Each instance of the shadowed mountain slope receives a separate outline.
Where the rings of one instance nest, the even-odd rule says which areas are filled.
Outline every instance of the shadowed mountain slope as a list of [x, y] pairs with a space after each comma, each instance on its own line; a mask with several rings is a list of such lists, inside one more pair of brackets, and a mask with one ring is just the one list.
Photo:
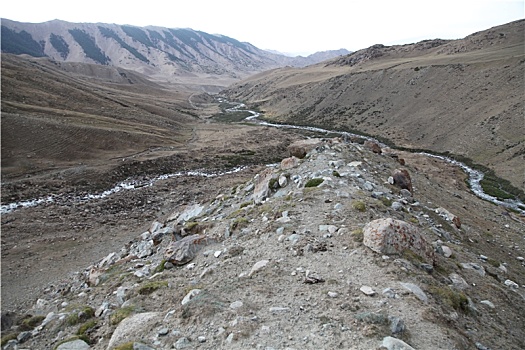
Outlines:
[[151, 26], [141, 27], [126, 25], [96, 23], [73, 23], [57, 20], [40, 23], [22, 23], [2, 18], [2, 53], [26, 54], [36, 57], [48, 57], [57, 61], [91, 63], [120, 67], [142, 73], [156, 80], [165, 82], [190, 83], [207, 86], [208, 91], [217, 91], [219, 86], [223, 87], [257, 72], [288, 65], [303, 66], [320, 62], [349, 52], [345, 50], [334, 50], [311, 55], [307, 57], [289, 57], [262, 50], [250, 44], [222, 35], [214, 35], [191, 29], [176, 29]]

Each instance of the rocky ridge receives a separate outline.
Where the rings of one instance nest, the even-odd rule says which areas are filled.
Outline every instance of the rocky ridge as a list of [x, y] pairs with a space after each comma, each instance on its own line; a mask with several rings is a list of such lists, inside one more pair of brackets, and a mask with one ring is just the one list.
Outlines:
[[[3, 349], [55, 348], [60, 349], [339, 349], [519, 349], [524, 347], [524, 265], [522, 248], [524, 225], [522, 217], [471, 196], [464, 183], [430, 181], [431, 172], [411, 155], [338, 139], [310, 139], [289, 145], [290, 157], [268, 167], [247, 182], [221, 191], [207, 202], [187, 204], [152, 222], [149, 229], [118, 251], [110, 254], [84, 270], [46, 288], [31, 310], [22, 315], [2, 314]], [[490, 221], [490, 236], [484, 232], [483, 220], [466, 214], [473, 202], [476, 214]]]

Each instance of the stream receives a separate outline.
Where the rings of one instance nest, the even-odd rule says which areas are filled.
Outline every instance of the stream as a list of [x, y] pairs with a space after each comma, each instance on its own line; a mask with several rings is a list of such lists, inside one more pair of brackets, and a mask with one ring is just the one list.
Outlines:
[[[50, 195], [46, 197], [10, 203], [1, 205], [0, 210], [0, 214], [6, 214], [18, 209], [37, 206], [42, 204], [59, 202], [64, 203], [74, 203], [105, 198], [121, 191], [127, 190], [131, 190], [154, 185], [157, 181], [184, 176], [213, 177], [236, 173], [245, 169], [247, 167], [237, 167], [227, 171], [212, 173], [197, 171], [190, 171], [159, 175], [153, 178], [145, 180], [135, 180], [131, 179], [118, 183], [112, 188], [99, 193], [89, 194], [81, 196], [63, 195]], [[461, 168], [464, 172], [468, 174], [468, 181], [471, 189], [475, 195], [482, 199], [514, 210], [525, 216], [525, 204], [518, 200], [501, 200], [485, 193], [480, 183], [484, 175], [483, 173], [470, 167], [459, 161], [443, 156], [421, 152], [417, 152], [420, 154], [445, 161]], [[387, 146], [373, 138], [346, 132], [330, 130], [314, 127], [270, 123], [259, 119], [261, 113], [246, 109], [246, 105], [240, 103], [235, 106], [226, 110], [228, 112], [237, 112], [242, 111], [252, 114], [243, 120], [261, 125], [278, 128], [306, 130], [317, 133], [326, 134], [337, 134], [345, 138], [355, 137], [373, 141], [379, 144], [382, 148]], [[228, 102], [225, 100], [219, 99], [220, 102]]]
[[[468, 175], [468, 181], [470, 188], [475, 195], [482, 199], [514, 210], [524, 215], [525, 213], [525, 204], [518, 200], [508, 199], [503, 201], [484, 192], [481, 184], [484, 174], [480, 171], [474, 169], [461, 162], [448, 157], [424, 152], [418, 152], [416, 153], [444, 161], [459, 167]], [[233, 111], [240, 111], [240, 110], [248, 112], [252, 115], [245, 118], [246, 121], [250, 121], [260, 125], [279, 128], [298, 129], [327, 134], [337, 134], [347, 138], [353, 137], [376, 142], [383, 148], [388, 146], [373, 138], [346, 132], [330, 130], [314, 127], [270, 123], [259, 119], [260, 113], [251, 110], [241, 109], [245, 107], [244, 103], [239, 105], [228, 110]]]

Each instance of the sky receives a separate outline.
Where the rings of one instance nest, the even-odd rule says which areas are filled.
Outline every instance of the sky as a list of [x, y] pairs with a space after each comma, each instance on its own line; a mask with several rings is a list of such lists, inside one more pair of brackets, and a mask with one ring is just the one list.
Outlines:
[[59, 0], [17, 0], [4, 2], [0, 6], [0, 17], [22, 22], [39, 23], [55, 19], [81, 23], [112, 23], [145, 26], [149, 25], [172, 28], [189, 28], [213, 34], [222, 34], [241, 41], [250, 43], [261, 49], [275, 50], [284, 53], [307, 55], [319, 51], [343, 49], [354, 51], [376, 44], [390, 45], [411, 43], [426, 39], [457, 39], [488, 28], [525, 18], [524, 0], [324, 0], [320, 1], [274, 0], [254, 1], [242, 0], [195, 0], [173, 1], [151, 0], [146, 1], [96, 0], [83, 1]]

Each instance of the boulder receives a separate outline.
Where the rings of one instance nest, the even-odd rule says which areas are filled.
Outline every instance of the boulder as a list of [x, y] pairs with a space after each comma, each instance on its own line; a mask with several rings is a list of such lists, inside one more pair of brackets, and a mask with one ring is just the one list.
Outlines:
[[374, 153], [381, 154], [382, 152], [382, 150], [380, 146], [377, 142], [369, 140], [366, 140], [364, 143], [364, 147], [373, 152]]
[[300, 159], [294, 156], [292, 156], [282, 160], [280, 166], [281, 170], [286, 170], [291, 169], [297, 167], [300, 163]]
[[416, 226], [403, 221], [390, 218], [384, 218], [372, 221], [365, 225], [363, 229], [363, 242], [365, 246], [378, 253], [386, 255], [393, 254], [401, 254], [407, 249], [421, 257], [429, 264], [434, 264], [435, 260], [434, 249], [425, 239]]
[[55, 349], [60, 350], [86, 350], [90, 349], [90, 346], [84, 341], [80, 339], [76, 339], [62, 344]]
[[178, 241], [172, 241], [168, 246], [165, 251], [164, 256], [167, 261], [175, 265], [180, 266], [188, 263], [195, 258], [196, 254], [205, 246], [209, 244], [214, 242], [214, 240], [204, 235], [194, 234], [196, 235], [187, 236]]
[[392, 172], [393, 184], [396, 186], [402, 189], [406, 189], [413, 193], [413, 190], [411, 178], [407, 170], [405, 169], [395, 169], [393, 173]]
[[308, 139], [297, 141], [288, 146], [288, 149], [290, 156], [294, 156], [300, 159], [304, 158], [308, 152], [314, 149], [323, 144], [322, 140], [318, 138]]
[[273, 170], [270, 168], [266, 169], [257, 176], [254, 190], [253, 199], [256, 204], [260, 203], [266, 198], [267, 198], [270, 192], [269, 183], [272, 178], [273, 174]]
[[160, 324], [164, 316], [162, 312], [147, 312], [133, 315], [121, 321], [113, 333], [109, 342], [107, 349], [114, 349], [115, 346], [140, 338], [140, 334], [146, 330], [154, 328], [156, 324]]

